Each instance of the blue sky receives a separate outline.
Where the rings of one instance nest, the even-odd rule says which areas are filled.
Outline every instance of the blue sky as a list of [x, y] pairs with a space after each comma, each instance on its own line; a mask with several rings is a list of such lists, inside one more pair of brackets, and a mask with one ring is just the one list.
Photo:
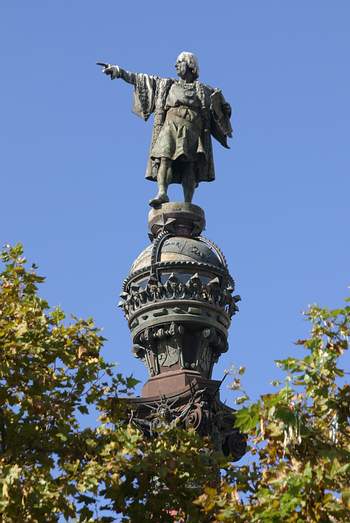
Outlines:
[[[0, 10], [1, 97], [0, 102], [1, 175], [0, 244], [23, 242], [28, 259], [37, 262], [47, 281], [42, 292], [52, 305], [59, 304], [65, 311], [81, 316], [93, 316], [108, 340], [103, 353], [108, 360], [120, 362], [120, 370], [146, 380], [144, 366], [131, 356], [129, 331], [117, 304], [121, 285], [135, 256], [148, 245], [147, 228], [148, 199], [154, 194], [155, 185], [143, 179], [152, 126], [131, 114], [131, 86], [103, 77], [94, 62], [98, 60], [116, 63], [128, 69], [172, 77], [176, 57], [182, 49], [195, 52], [199, 56], [202, 82], [220, 87], [233, 108], [234, 137], [229, 151], [215, 144], [216, 182], [200, 186], [193, 201], [205, 209], [207, 221], [206, 235], [223, 249], [243, 302], [230, 330], [230, 350], [215, 367], [214, 376], [218, 379], [232, 363], [247, 366], [246, 387], [253, 397], [268, 390], [270, 381], [278, 375], [273, 361], [299, 351], [292, 342], [305, 334], [307, 326], [300, 313], [312, 302], [337, 307], [348, 293], [350, 257], [349, 224], [350, 30], [350, 4], [348, 0], [224, 1], [215, 5], [204, 2], [132, 2], [74, 0], [17, 2], [2, 0]], [[170, 193], [174, 200], [181, 198], [180, 188], [172, 186]], [[224, 388], [223, 398], [230, 396]]]

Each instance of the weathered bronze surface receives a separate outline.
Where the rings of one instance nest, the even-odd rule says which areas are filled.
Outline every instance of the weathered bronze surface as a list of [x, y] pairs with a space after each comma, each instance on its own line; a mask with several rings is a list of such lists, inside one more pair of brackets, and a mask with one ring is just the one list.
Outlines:
[[190, 383], [182, 388], [177, 388], [176, 392], [168, 391], [168, 393], [146, 398], [135, 398], [132, 405], [133, 409], [131, 417], [132, 422], [142, 430], [146, 437], [151, 437], [157, 434], [162, 426], [181, 426], [194, 429], [203, 436], [210, 435], [216, 448], [225, 454], [230, 456], [233, 461], [240, 459], [246, 450], [246, 439], [234, 426], [234, 411], [219, 401], [217, 392], [220, 382], [201, 379]]
[[150, 240], [155, 239], [159, 233], [164, 231], [173, 232], [178, 236], [193, 237], [199, 236], [205, 228], [205, 216], [203, 210], [199, 207], [190, 203], [180, 203], [173, 202], [171, 203], [165, 203], [160, 207], [152, 209], [149, 213], [148, 222], [149, 222]]
[[169, 201], [168, 186], [172, 183], [182, 183], [185, 202], [192, 202], [194, 191], [200, 182], [214, 180], [215, 176], [211, 136], [217, 139], [224, 147], [228, 148], [227, 138], [233, 136], [230, 122], [231, 108], [224, 98], [222, 92], [198, 81], [199, 73], [198, 61], [194, 53], [182, 52], [177, 58], [175, 66], [179, 79], [161, 78], [157, 76], [126, 71], [119, 66], [96, 62], [102, 69], [103, 73], [114, 79], [119, 78], [134, 86], [133, 112], [145, 120], [154, 112], [154, 123], [149, 158], [145, 178], [158, 182], [158, 194], [149, 202], [154, 208]]
[[237, 303], [241, 297], [233, 294], [235, 285], [229, 273], [224, 255], [214, 243], [200, 235], [205, 225], [204, 211], [193, 203], [163, 203], [160, 208], [151, 210], [149, 214], [149, 235], [152, 242], [135, 260], [124, 283], [120, 306], [123, 310], [131, 332], [134, 354], [147, 366], [150, 376], [142, 391], [142, 399], [132, 400], [133, 421], [148, 434], [156, 433], [156, 426], [162, 423], [159, 413], [169, 418], [169, 423], [180, 423], [184, 426], [194, 425], [200, 433], [212, 436], [218, 448], [239, 459], [244, 449], [244, 439], [233, 427], [234, 411], [219, 401], [219, 383], [211, 379], [213, 367], [222, 353], [228, 350], [227, 336], [232, 317], [238, 310]]
[[[148, 234], [151, 244], [143, 250], [133, 263], [123, 286], [120, 304], [130, 328], [133, 354], [146, 365], [150, 376], [139, 398], [128, 399], [130, 420], [142, 430], [146, 437], [154, 436], [163, 424], [195, 428], [202, 435], [211, 437], [217, 449], [237, 460], [245, 453], [245, 438], [234, 427], [235, 411], [221, 402], [219, 392], [221, 382], [212, 379], [213, 367], [222, 353], [228, 350], [228, 331], [232, 318], [238, 310], [237, 303], [241, 298], [234, 294], [235, 285], [222, 252], [213, 242], [202, 236], [206, 224], [204, 210], [191, 203], [195, 187], [202, 181], [212, 181], [215, 177], [212, 151], [211, 136], [215, 137], [225, 148], [232, 130], [229, 121], [231, 110], [220, 91], [198, 82], [198, 61], [192, 53], [183, 52], [179, 56], [175, 65], [179, 80], [161, 78], [145, 74], [128, 72], [118, 66], [100, 63], [104, 73], [112, 78], [119, 78], [134, 85], [134, 112], [146, 120], [154, 112], [154, 125], [146, 178], [158, 182], [158, 194], [150, 202], [151, 208], [148, 219]], [[169, 183], [182, 183], [185, 202], [169, 202], [167, 191]]]

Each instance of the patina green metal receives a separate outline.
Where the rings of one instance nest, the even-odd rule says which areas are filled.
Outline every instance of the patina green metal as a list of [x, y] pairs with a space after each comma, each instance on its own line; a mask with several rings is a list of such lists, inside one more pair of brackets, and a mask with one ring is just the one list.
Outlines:
[[103, 73], [114, 79], [119, 78], [134, 86], [134, 96], [133, 111], [145, 121], [154, 112], [154, 123], [150, 150], [146, 173], [146, 178], [158, 183], [158, 193], [149, 203], [154, 207], [169, 202], [168, 185], [174, 183], [182, 183], [185, 202], [191, 203], [195, 189], [201, 181], [213, 181], [215, 176], [211, 137], [212, 136], [228, 149], [227, 138], [232, 136], [232, 128], [230, 122], [231, 108], [224, 98], [220, 89], [213, 88], [198, 81], [199, 73], [198, 61], [194, 53], [182, 52], [177, 58], [175, 67], [179, 79], [163, 78], [153, 75], [129, 72], [119, 66], [96, 62], [102, 69]]
[[[215, 243], [203, 236], [206, 223], [204, 210], [191, 203], [194, 190], [198, 183], [215, 179], [210, 135], [213, 135], [227, 148], [227, 137], [232, 134], [229, 119], [231, 111], [219, 90], [213, 89], [197, 81], [199, 71], [197, 58], [191, 53], [181, 53], [175, 65], [180, 80], [165, 79], [153, 76], [128, 72], [118, 66], [102, 64], [104, 73], [114, 78], [121, 78], [134, 85], [134, 111], [145, 119], [154, 113], [154, 126], [146, 177], [158, 182], [158, 195], [150, 201], [151, 207], [148, 218], [148, 235], [151, 242], [136, 258], [123, 285], [120, 304], [130, 328], [133, 354], [146, 365], [150, 377], [143, 387], [141, 397], [128, 399], [130, 418], [148, 437], [152, 437], [162, 423], [194, 428], [202, 435], [211, 437], [217, 449], [237, 460], [245, 453], [245, 439], [234, 426], [234, 410], [220, 402], [220, 382], [212, 379], [212, 371], [221, 354], [228, 350], [228, 331], [232, 318], [238, 310], [239, 295], [234, 294], [235, 284], [222, 251]], [[169, 202], [167, 190], [169, 183], [182, 183], [185, 202]]]

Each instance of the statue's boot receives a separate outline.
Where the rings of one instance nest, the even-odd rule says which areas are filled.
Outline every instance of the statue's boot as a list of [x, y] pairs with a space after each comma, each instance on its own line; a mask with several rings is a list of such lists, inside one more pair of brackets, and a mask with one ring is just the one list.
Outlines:
[[166, 193], [158, 193], [157, 196], [149, 201], [149, 205], [153, 207], [159, 207], [161, 204], [169, 202], [169, 198]]

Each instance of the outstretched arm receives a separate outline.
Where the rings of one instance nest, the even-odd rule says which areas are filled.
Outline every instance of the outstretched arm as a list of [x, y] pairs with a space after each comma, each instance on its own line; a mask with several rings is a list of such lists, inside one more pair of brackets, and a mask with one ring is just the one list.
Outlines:
[[117, 65], [113, 65], [101, 62], [96, 63], [103, 68], [102, 72], [113, 79], [120, 78], [134, 86], [133, 107], [133, 112], [135, 113], [146, 121], [155, 108], [155, 101], [159, 77], [142, 73], [135, 73], [127, 71]]
[[117, 65], [106, 64], [98, 63], [98, 65], [102, 65], [104, 67], [103, 68], [102, 72], [108, 76], [110, 76], [112, 80], [117, 78], [121, 78], [122, 79], [126, 82], [135, 85], [136, 81], [136, 74], [132, 72], [127, 71], [123, 69]]

